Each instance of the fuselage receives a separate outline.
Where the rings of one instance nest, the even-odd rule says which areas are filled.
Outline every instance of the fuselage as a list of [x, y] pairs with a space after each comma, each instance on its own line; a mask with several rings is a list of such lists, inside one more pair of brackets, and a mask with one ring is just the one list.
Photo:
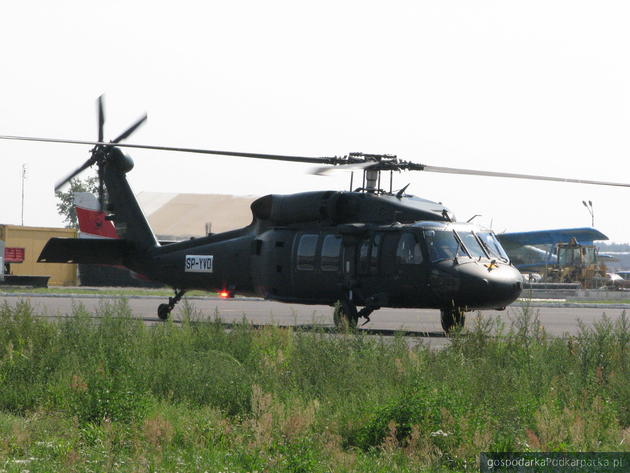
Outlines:
[[513, 267], [493, 232], [474, 225], [451, 222], [455, 219], [442, 204], [397, 193], [318, 191], [286, 195], [266, 195], [252, 203], [252, 223], [242, 229], [166, 245], [159, 245], [124, 176], [132, 167], [132, 160], [115, 147], [102, 150], [103, 174], [109, 197], [108, 219], [113, 221], [119, 239], [94, 243], [50, 242], [40, 256], [40, 260], [120, 264], [151, 279], [171, 286], [180, 292], [192, 289], [226, 291], [230, 294], [256, 295], [280, 301], [308, 304], [332, 304], [340, 300], [369, 308], [390, 307], [458, 309], [502, 308], [515, 300], [521, 293], [521, 274]]
[[469, 224], [429, 221], [393, 225], [353, 224], [295, 228], [278, 226], [269, 227], [255, 221], [243, 229], [155, 248], [146, 254], [146, 258], [127, 262], [132, 269], [177, 288], [227, 291], [232, 294], [255, 295], [279, 301], [309, 304], [332, 304], [349, 291], [357, 305], [440, 308], [454, 306], [468, 309], [489, 308], [502, 308], [514, 301], [521, 293], [521, 275], [510, 263], [499, 242], [491, 231]]

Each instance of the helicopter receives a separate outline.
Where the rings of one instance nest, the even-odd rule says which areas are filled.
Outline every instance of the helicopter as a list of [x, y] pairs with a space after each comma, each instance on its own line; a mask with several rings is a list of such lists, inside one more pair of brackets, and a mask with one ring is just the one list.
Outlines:
[[[493, 231], [470, 222], [457, 222], [449, 209], [442, 204], [407, 194], [407, 186], [394, 192], [392, 174], [403, 170], [568, 182], [630, 187], [630, 184], [432, 166], [403, 160], [394, 155], [357, 153], [330, 157], [294, 156], [122, 143], [148, 118], [146, 114], [115, 139], [104, 142], [104, 112], [102, 96], [98, 100], [98, 141], [87, 141], [0, 135], [0, 139], [91, 145], [90, 158], [54, 186], [57, 191], [86, 168], [97, 166], [99, 208], [115, 226], [118, 239], [92, 239], [50, 238], [40, 255], [38, 262], [98, 264], [123, 266], [149, 279], [172, 287], [175, 295], [157, 307], [157, 316], [164, 321], [188, 290], [217, 291], [225, 297], [256, 296], [280, 302], [334, 306], [334, 321], [337, 326], [355, 327], [362, 317], [369, 321], [371, 313], [383, 307], [439, 309], [442, 328], [447, 332], [464, 325], [466, 312], [481, 309], [503, 310], [518, 298], [522, 290], [522, 276], [512, 264]], [[244, 228], [163, 245], [157, 241], [126, 179], [135, 163], [121, 148], [182, 152], [317, 164], [316, 174], [326, 174], [331, 168], [362, 172], [362, 180], [354, 187], [352, 171], [348, 191], [311, 191], [287, 195], [271, 194], [259, 198], [251, 204], [252, 222]], [[389, 190], [382, 189], [383, 176], [389, 173]]]

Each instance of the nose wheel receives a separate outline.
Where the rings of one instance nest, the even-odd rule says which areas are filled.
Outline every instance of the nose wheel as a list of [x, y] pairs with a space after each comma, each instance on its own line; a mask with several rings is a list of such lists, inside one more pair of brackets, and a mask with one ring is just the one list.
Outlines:
[[175, 297], [169, 297], [169, 303], [163, 303], [158, 306], [157, 313], [158, 317], [162, 320], [167, 320], [171, 312], [175, 306], [182, 298], [186, 291], [184, 290], [175, 290]]
[[465, 316], [464, 311], [459, 308], [453, 307], [445, 309], [441, 309], [441, 324], [444, 331], [448, 333], [457, 327], [463, 328], [465, 321]]

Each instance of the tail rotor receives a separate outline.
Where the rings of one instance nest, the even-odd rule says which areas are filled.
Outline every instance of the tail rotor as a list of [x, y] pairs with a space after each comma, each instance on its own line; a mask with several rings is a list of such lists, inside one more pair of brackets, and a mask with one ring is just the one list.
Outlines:
[[90, 151], [91, 155], [84, 163], [55, 185], [55, 191], [59, 191], [62, 188], [70, 181], [86, 169], [96, 164], [97, 165], [98, 185], [98, 196], [100, 211], [105, 208], [105, 188], [103, 176], [104, 167], [111, 156], [111, 151], [115, 144], [119, 143], [133, 134], [148, 118], [146, 113], [115, 139], [108, 143], [104, 143], [104, 127], [105, 119], [103, 95], [100, 95], [97, 101], [98, 127], [98, 141]]

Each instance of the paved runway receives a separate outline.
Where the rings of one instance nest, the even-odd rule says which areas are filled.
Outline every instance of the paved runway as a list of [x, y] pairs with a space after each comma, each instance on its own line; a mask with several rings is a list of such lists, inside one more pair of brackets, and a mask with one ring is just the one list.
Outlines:
[[[281, 303], [256, 299], [237, 298], [233, 299], [223, 299], [211, 297], [192, 297], [186, 298], [201, 318], [212, 318], [216, 314], [226, 322], [240, 321], [244, 318], [255, 324], [275, 323], [280, 325], [311, 324], [332, 325], [332, 308], [327, 306], [315, 306]], [[605, 313], [611, 319], [619, 318], [625, 306], [595, 305], [584, 307], [552, 307], [548, 304], [533, 302], [530, 310], [537, 314], [541, 324], [550, 335], [561, 336], [568, 334], [574, 335], [578, 333], [578, 319], [589, 327]], [[384, 308], [373, 313], [370, 322], [364, 327], [376, 329], [405, 330], [421, 331], [441, 335], [439, 311], [422, 309], [392, 309]], [[91, 311], [104, 302], [117, 299], [106, 296], [74, 296], [64, 295], [44, 296], [0, 294], [0, 299], [12, 304], [22, 299], [28, 301], [37, 311], [50, 316], [70, 314], [74, 305], [81, 304]], [[155, 310], [159, 304], [166, 301], [166, 297], [150, 296], [134, 297], [127, 298], [134, 316], [157, 319]], [[483, 318], [498, 317], [504, 320], [507, 326], [524, 310], [516, 304], [503, 311], [486, 310], [480, 313]], [[467, 316], [466, 326], [471, 327], [475, 322], [478, 313], [470, 312]], [[173, 313], [175, 319], [181, 318], [182, 300]]]

